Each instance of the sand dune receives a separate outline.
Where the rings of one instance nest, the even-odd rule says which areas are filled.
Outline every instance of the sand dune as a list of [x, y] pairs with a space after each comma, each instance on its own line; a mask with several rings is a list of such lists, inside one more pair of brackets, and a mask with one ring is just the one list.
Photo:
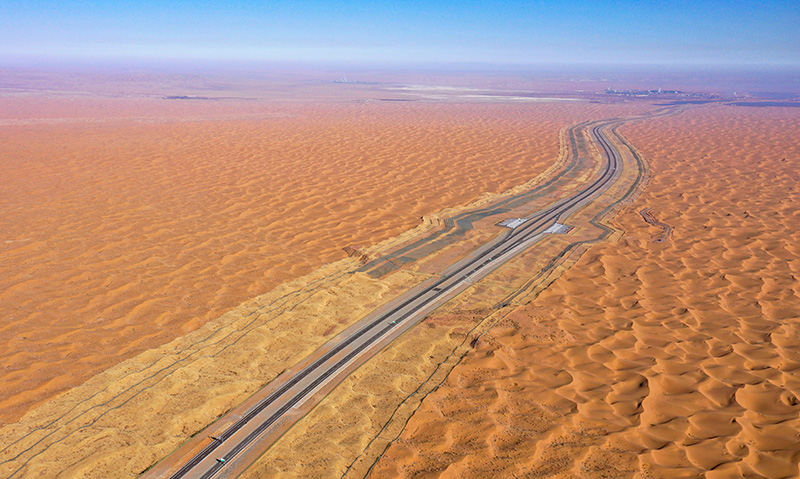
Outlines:
[[[416, 226], [421, 216], [517, 185], [545, 170], [558, 155], [558, 129], [574, 121], [640, 112], [645, 106], [562, 104], [244, 103], [173, 103], [161, 110], [157, 99], [0, 99], [7, 108], [0, 129], [0, 194], [0, 269], [1, 357], [0, 421], [13, 422], [26, 411], [93, 376], [80, 394], [100, 389], [107, 395], [126, 384], [97, 374], [127, 358], [160, 355], [154, 348], [203, 325], [221, 324], [253, 311], [244, 306], [220, 318], [230, 308], [301, 275], [346, 256], [343, 246], [366, 247]], [[790, 109], [701, 106], [679, 116], [624, 126], [621, 130], [651, 163], [653, 175], [644, 194], [614, 221], [626, 235], [619, 242], [596, 245], [534, 302], [518, 308], [483, 336], [439, 389], [430, 394], [372, 473], [372, 477], [781, 477], [796, 477], [800, 451], [800, 346], [799, 220], [797, 113]], [[178, 414], [167, 429], [143, 438], [137, 408], [158, 406], [207, 380], [218, 386], [193, 400], [187, 415], [237, 404], [225, 366], [210, 365], [202, 374], [190, 368], [167, 384], [164, 396], [140, 399], [72, 439], [78, 446], [53, 447], [29, 471], [63, 471], [66, 459], [74, 472], [104, 478], [124, 460], [128, 471], [138, 471], [158, 458], [153, 453], [202, 427], [205, 422]], [[445, 311], [406, 337], [389, 356], [407, 376], [389, 378], [381, 369], [383, 390], [359, 392], [365, 424], [336, 423], [338, 434], [319, 434], [329, 423], [306, 424], [286, 437], [305, 436], [340, 449], [344, 455], [305, 470], [338, 471], [379, 426], [373, 411], [394, 409], [391, 399], [415, 387], [414, 378], [448, 352], [437, 337], [464, 337], [462, 316], [472, 305]], [[70, 406], [69, 394], [33, 410], [19, 430]], [[251, 390], [276, 371], [269, 369], [240, 380]], [[647, 223], [639, 212], [646, 208], [672, 231], [662, 242], [663, 227]], [[334, 401], [326, 401], [314, 413], [342, 419]], [[277, 446], [280, 461], [291, 462], [292, 441]], [[85, 452], [105, 437], [114, 451]], [[330, 335], [333, 329], [319, 325], [308, 325], [313, 334]], [[249, 353], [230, 350], [231, 357], [246, 364]], [[293, 363], [290, 344], [278, 362]]]
[[[792, 109], [704, 106], [677, 116], [628, 125], [620, 129], [652, 164], [653, 176], [644, 194], [614, 222], [626, 233], [620, 242], [597, 245], [535, 301], [520, 307], [483, 337], [440, 389], [430, 395], [373, 471], [371, 477], [627, 477], [650, 478], [797, 477], [800, 454], [800, 252], [799, 212], [800, 118]], [[657, 243], [662, 229], [645, 222], [638, 211], [649, 207], [659, 220], [673, 227], [669, 239]]]
[[472, 104], [323, 103], [316, 105], [270, 102], [169, 102], [164, 99], [0, 96], [4, 118], [0, 131], [0, 206], [0, 314], [5, 319], [0, 327], [0, 422], [14, 422], [23, 412], [122, 360], [187, 333], [238, 304], [328, 262], [345, 257], [343, 246], [369, 246], [418, 224], [420, 216], [522, 183], [547, 168], [559, 149], [557, 131], [564, 125], [599, 113], [601, 106], [586, 104], [489, 105]]

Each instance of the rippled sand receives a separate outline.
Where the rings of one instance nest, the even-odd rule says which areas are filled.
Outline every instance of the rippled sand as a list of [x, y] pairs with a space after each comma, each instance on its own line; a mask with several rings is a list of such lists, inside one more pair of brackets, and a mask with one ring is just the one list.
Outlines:
[[377, 103], [177, 102], [155, 99], [25, 96], [0, 98], [3, 113], [0, 122], [0, 292], [0, 422], [13, 422], [25, 411], [122, 360], [183, 335], [246, 300], [345, 255], [343, 246], [369, 246], [418, 225], [420, 216], [517, 185], [545, 170], [558, 153], [558, 130], [597, 111], [599, 107], [587, 104], [485, 105]]
[[[626, 234], [619, 242], [596, 245], [533, 302], [519, 308], [483, 338], [436, 392], [427, 397], [400, 437], [373, 470], [371, 477], [559, 477], [564, 478], [797, 477], [800, 458], [800, 241], [800, 141], [800, 116], [793, 109], [704, 106], [677, 116], [628, 125], [620, 129], [651, 163], [653, 175], [643, 195], [614, 221]], [[645, 208], [673, 229], [669, 238], [660, 243], [661, 229], [644, 221], [639, 212]]]

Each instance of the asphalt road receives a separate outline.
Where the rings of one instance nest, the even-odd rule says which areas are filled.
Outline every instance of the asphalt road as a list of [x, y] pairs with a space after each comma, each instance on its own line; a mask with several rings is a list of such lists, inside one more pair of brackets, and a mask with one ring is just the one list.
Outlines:
[[523, 223], [501, 235], [452, 266], [437, 280], [409, 292], [378, 313], [361, 321], [336, 338], [325, 353], [286, 379], [279, 387], [244, 414], [170, 476], [172, 479], [226, 477], [235, 470], [241, 470], [246, 453], [280, 421], [305, 403], [321, 388], [333, 381], [340, 381], [343, 371], [366, 360], [378, 350], [386, 346], [387, 342], [418, 323], [434, 310], [485, 276], [528, 248], [542, 237], [549, 228], [592, 201], [605, 191], [621, 173], [623, 164], [620, 154], [604, 134], [605, 129], [621, 121], [610, 120], [591, 127], [591, 136], [605, 154], [605, 163], [600, 176], [573, 195], [528, 218]]

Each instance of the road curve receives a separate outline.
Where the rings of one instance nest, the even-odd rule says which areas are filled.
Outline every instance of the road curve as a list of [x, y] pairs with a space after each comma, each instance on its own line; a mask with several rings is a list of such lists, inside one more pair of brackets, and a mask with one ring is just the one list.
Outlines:
[[[620, 154], [604, 134], [604, 130], [623, 121], [615, 119], [595, 124], [591, 129], [592, 137], [602, 150], [605, 160], [600, 176], [573, 195], [560, 201], [528, 218], [523, 223], [501, 235], [452, 266], [439, 278], [409, 292], [381, 311], [364, 319], [335, 338], [326, 348], [326, 352], [289, 377], [267, 397], [257, 403], [175, 471], [171, 469], [170, 479], [224, 477], [246, 465], [242, 456], [278, 423], [283, 420], [322, 388], [341, 381], [348, 368], [361, 364], [396, 337], [419, 322], [434, 310], [538, 241], [549, 227], [563, 220], [602, 194], [621, 175], [623, 164]], [[163, 477], [156, 468], [143, 477]]]

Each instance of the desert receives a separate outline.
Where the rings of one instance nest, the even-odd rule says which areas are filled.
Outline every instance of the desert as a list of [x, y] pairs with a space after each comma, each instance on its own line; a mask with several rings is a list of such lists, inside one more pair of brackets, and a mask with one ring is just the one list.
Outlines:
[[[488, 103], [472, 102], [401, 103], [391, 102], [288, 102], [281, 98], [258, 102], [176, 102], [163, 98], [123, 98], [65, 93], [43, 94], [5, 95], [4, 146], [4, 231], [18, 233], [4, 240], [4, 345], [3, 410], [10, 457], [29, 435], [19, 431], [44, 430], [41, 417], [63, 417], [74, 425], [75, 397], [100, 398], [132, 381], [130, 361], [163, 355], [163, 348], [210, 323], [226, 324], [245, 303], [271, 290], [284, 292], [293, 279], [307, 285], [309, 274], [348, 261], [347, 248], [366, 248], [391, 239], [437, 211], [497, 194], [546, 173], [561, 149], [559, 131], [579, 119], [644, 110], [640, 105], [598, 105], [585, 102]], [[229, 390], [224, 401], [196, 409], [212, 415], [234, 406], [283, 367], [301, 360], [310, 346], [289, 342], [286, 354], [264, 377], [250, 379]], [[117, 424], [149, 431], [134, 412], [112, 407], [110, 419]], [[90, 475], [114, 473], [86, 459], [75, 464]], [[134, 442], [135, 468], [145, 469], [149, 456]], [[156, 441], [165, 453], [188, 430]], [[397, 286], [374, 294], [367, 306], [398, 292]], [[23, 469], [29, 473], [50, 474], [64, 456], [44, 469]], [[327, 338], [340, 327], [333, 324], [313, 333]], [[174, 395], [177, 385], [171, 383], [166, 394]], [[436, 223], [422, 221], [422, 228], [434, 228]], [[354, 318], [337, 316], [338, 325]], [[88, 401], [88, 411], [103, 411]], [[324, 196], [308, 196], [313, 189]]]
[[[284, 375], [309, 361], [355, 322], [441, 274], [447, 267], [498, 236], [502, 219], [526, 217], [590, 183], [603, 168], [603, 152], [580, 127], [619, 119], [607, 132], [621, 148], [622, 170], [599, 198], [571, 213], [566, 231], [548, 237], [455, 297], [319, 394], [285, 431], [273, 435], [241, 477], [701, 477], [792, 477], [798, 474], [796, 319], [800, 319], [797, 275], [798, 109], [766, 101], [734, 102], [708, 98], [672, 101], [605, 93], [548, 95], [519, 92], [554, 84], [475, 76], [475, 87], [431, 85], [320, 84], [240, 91], [173, 90], [143, 94], [156, 80], [112, 86], [99, 82], [83, 93], [62, 78], [40, 90], [9, 89], [0, 99], [2, 241], [0, 245], [1, 376], [0, 474], [10, 477], [127, 477], [172, 471], [171, 455], [225, 429], [229, 415], [242, 415], [264, 388], [278, 387]], [[466, 230], [449, 231], [452, 218], [469, 218]]]
[[[622, 131], [649, 160], [654, 175], [640, 198], [613, 222], [625, 234], [620, 241], [595, 246], [536, 299], [520, 307], [489, 331], [437, 391], [427, 398], [371, 471], [371, 477], [634, 477], [798, 477], [798, 351], [796, 342], [800, 312], [797, 248], [799, 147], [794, 134], [800, 123], [796, 110], [789, 108], [755, 108], [708, 106], [689, 110], [681, 115], [623, 126]], [[660, 242], [662, 231], [644, 221], [640, 212], [648, 207], [672, 232]], [[464, 406], [474, 403], [485, 405], [485, 411]]]
[[[344, 247], [370, 247], [420, 223], [420, 218], [447, 207], [467, 203], [486, 193], [502, 192], [544, 171], [559, 149], [558, 129], [600, 109], [594, 105], [549, 103], [539, 105], [469, 104], [362, 104], [261, 102], [188, 104], [161, 99], [61, 95], [3, 96], [2, 162], [2, 294], [3, 333], [2, 420], [12, 423], [26, 411], [126, 358], [184, 335], [239, 304], [346, 255]], [[229, 117], [242, 108], [244, 120]]]
[[0, 478], [5, 479], [381, 479], [385, 478], [722, 479], [800, 479], [800, 13], [795, 2], [535, 2], [515, 0], [468, 2], [246, 2], [0, 1]]

